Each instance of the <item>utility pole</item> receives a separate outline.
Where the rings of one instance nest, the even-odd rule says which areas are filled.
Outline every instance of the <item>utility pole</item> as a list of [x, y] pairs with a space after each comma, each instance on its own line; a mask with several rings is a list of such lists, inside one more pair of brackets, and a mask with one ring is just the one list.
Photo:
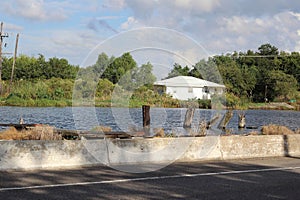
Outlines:
[[10, 92], [12, 85], [14, 73], [15, 64], [17, 55], [18, 42], [19, 38], [19, 32], [16, 37], [15, 51], [14, 52], [13, 62], [11, 74], [9, 89], [9, 93]]
[[3, 22], [1, 22], [0, 31], [0, 94], [2, 94], [2, 88], [3, 90], [2, 85], [2, 60], [3, 62], [2, 57], [2, 47], [3, 39], [4, 37], [8, 37], [8, 34], [7, 33], [3, 33]]

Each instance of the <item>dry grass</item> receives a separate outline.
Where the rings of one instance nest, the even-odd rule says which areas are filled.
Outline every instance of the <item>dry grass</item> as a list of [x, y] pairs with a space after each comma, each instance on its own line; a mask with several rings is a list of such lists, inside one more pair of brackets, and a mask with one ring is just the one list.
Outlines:
[[207, 133], [207, 123], [205, 121], [201, 121], [199, 124], [198, 131], [198, 135], [201, 136], [205, 136]]
[[39, 126], [37, 127], [33, 127], [27, 130], [17, 131], [14, 127], [10, 127], [10, 128], [0, 133], [0, 139], [3, 140], [62, 140], [62, 136], [59, 134], [55, 133], [53, 127], [47, 126]]
[[112, 132], [112, 128], [107, 126], [97, 126], [93, 128], [92, 131], [99, 132], [107, 133]]
[[259, 135], [259, 132], [257, 131], [253, 131], [249, 132], [249, 135]]
[[162, 128], [155, 128], [153, 129], [154, 133], [154, 137], [165, 137], [164, 129]]
[[295, 134], [295, 132], [294, 132], [288, 128], [284, 126], [276, 125], [269, 125], [267, 126], [263, 126], [261, 131], [262, 131], [263, 136], [264, 135], [282, 135]]
[[297, 129], [295, 132], [295, 134], [300, 134], [300, 129]]

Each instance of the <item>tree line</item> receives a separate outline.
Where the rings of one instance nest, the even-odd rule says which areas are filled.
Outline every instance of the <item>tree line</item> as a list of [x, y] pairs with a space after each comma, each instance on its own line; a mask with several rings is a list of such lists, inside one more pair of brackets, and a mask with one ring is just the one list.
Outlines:
[[[80, 66], [75, 66], [68, 63], [68, 60], [62, 58], [58, 58], [54, 57], [47, 60], [45, 58], [41, 53], [37, 58], [33, 57], [30, 57], [26, 55], [22, 55], [18, 56], [16, 60], [13, 80], [31, 80], [42, 79], [40, 80], [47, 79], [55, 78], [68, 79], [75, 79]], [[4, 57], [3, 60], [2, 80], [9, 80], [11, 76], [13, 58]]]
[[[78, 86], [85, 96], [95, 96], [99, 99], [104, 100], [109, 100], [113, 90], [117, 87], [121, 90], [136, 91], [132, 98], [138, 98], [138, 101], [145, 101], [144, 97], [160, 98], [154, 93], [152, 85], [156, 79], [152, 73], [153, 67], [150, 62], [143, 64], [140, 67], [129, 53], [125, 53], [119, 57], [109, 56], [102, 52], [94, 65], [84, 68], [69, 64], [67, 60], [63, 58], [49, 58], [47, 61], [43, 55], [39, 55], [37, 58], [24, 55], [17, 57], [14, 76], [15, 86], [11, 93], [14, 94], [20, 93], [21, 81], [25, 81], [33, 83], [42, 82], [36, 87], [37, 91], [33, 90], [30, 97], [18, 94], [20, 98], [49, 98], [53, 99], [66, 98], [71, 98], [72, 87], [76, 81], [81, 81]], [[168, 78], [180, 75], [192, 76], [219, 83], [225, 83], [227, 90], [227, 102], [232, 103], [239, 101], [259, 102], [279, 100], [284, 101], [292, 99], [299, 99], [300, 77], [300, 56], [299, 52], [291, 52], [279, 51], [278, 48], [269, 44], [263, 44], [255, 51], [249, 50], [245, 52], [235, 52], [231, 54], [216, 55], [205, 60], [201, 60], [192, 66], [182, 66], [176, 63], [171, 71], [166, 78]], [[12, 58], [4, 58], [3, 63], [2, 78], [4, 82], [10, 80]], [[51, 84], [55, 84], [55, 86], [49, 85], [46, 88], [52, 93], [47, 95], [47, 91], [41, 87], [44, 83]], [[88, 86], [97, 81], [96, 91], [90, 91]], [[218, 72], [211, 70], [212, 66], [216, 68]], [[68, 80], [66, 85], [63, 80]], [[79, 76], [82, 80], [77, 80]], [[58, 86], [59, 82], [63, 86]], [[30, 84], [24, 84], [29, 87]]]
[[[255, 51], [249, 50], [245, 52], [235, 52], [232, 54], [218, 55], [208, 58], [208, 60], [202, 60], [197, 63], [191, 68], [187, 66], [181, 66], [175, 63], [173, 70], [169, 73], [169, 77], [181, 75], [192, 76], [199, 78], [203, 78], [203, 72], [211, 66], [215, 65], [221, 75], [223, 83], [226, 84], [228, 100], [235, 100], [237, 101], [243, 99], [247, 101], [261, 102], [278, 100], [279, 101], [287, 101], [287, 100], [299, 98], [300, 80], [300, 52], [291, 52], [279, 51], [278, 48], [269, 44], [263, 44]], [[219, 83], [220, 82], [215, 74], [211, 73], [208, 77], [212, 80], [214, 80]]]

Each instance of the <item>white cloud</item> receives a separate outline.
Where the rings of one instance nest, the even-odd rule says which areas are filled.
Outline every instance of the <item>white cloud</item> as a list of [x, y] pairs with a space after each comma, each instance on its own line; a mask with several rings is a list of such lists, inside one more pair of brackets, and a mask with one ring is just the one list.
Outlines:
[[125, 6], [125, 0], [104, 0], [104, 1], [102, 5], [103, 8], [118, 9], [118, 10], [124, 8]]
[[[71, 64], [81, 64], [90, 51], [101, 42], [101, 41], [105, 39], [99, 36], [94, 32], [89, 30], [84, 30], [80, 31], [76, 30], [46, 30], [48, 31], [31, 32], [21, 35], [20, 42], [19, 53], [33, 56], [37, 56], [38, 54], [42, 54], [46, 56], [46, 58], [54, 57], [58, 57], [67, 58]], [[44, 36], [47, 34], [48, 38], [47, 41]]]
[[209, 12], [213, 11], [216, 7], [220, 6], [219, 0], [200, 0], [202, 1], [196, 0], [175, 0], [175, 4], [178, 9], [191, 10], [196, 10], [199, 12]]
[[50, 20], [61, 20], [66, 19], [67, 16], [65, 11], [63, 8], [63, 4], [64, 6], [65, 2], [54, 1], [34, 0], [14, 0], [7, 2], [3, 2], [2, 8], [2, 12], [7, 13], [13, 16], [16, 16], [31, 20], [43, 21]]
[[222, 18], [218, 23], [222, 30], [226, 33], [230, 32], [238, 34], [242, 34], [246, 35], [251, 34], [258, 33], [263, 31], [263, 27], [267, 25], [261, 22], [263, 20], [259, 19], [250, 19], [245, 17], [237, 16], [232, 16], [234, 17], [226, 18]]
[[126, 20], [120, 27], [124, 30], [134, 28], [141, 26], [153, 26], [164, 27], [184, 32], [204, 45], [210, 51], [218, 53], [236, 50], [244, 50], [256, 48], [262, 44], [268, 42], [276, 46], [281, 49], [294, 49], [299, 38], [297, 34], [297, 27], [300, 27], [299, 21], [300, 15], [300, 1], [275, 0], [271, 2], [268, 0], [255, 0], [251, 1], [243, 0], [200, 0], [161, 0], [151, 1], [129, 0], [122, 0], [122, 8], [131, 10], [133, 15]]
[[266, 16], [255, 18], [248, 17], [244, 16], [235, 16], [221, 19], [218, 24], [219, 28], [215, 27], [212, 36], [207, 38], [206, 44], [214, 51], [220, 51], [224, 52], [238, 50], [257, 49], [261, 44], [266, 43], [270, 43], [276, 46], [281, 50], [288, 50], [293, 51], [296, 45], [300, 38], [297, 34], [297, 30], [300, 26], [300, 22], [291, 12], [287, 11], [286, 12], [282, 12], [272, 16]]
[[125, 22], [121, 24], [121, 28], [122, 30], [126, 30], [135, 28], [143, 26], [139, 23], [139, 21], [135, 19], [135, 18], [131, 16], [132, 17], [128, 17], [126, 22]]
[[[56, 34], [52, 31], [53, 23], [49, 26], [48, 32], [42, 31], [44, 35], [31, 38], [23, 49], [30, 49], [34, 52], [41, 51], [37, 53], [49, 52], [49, 56], [58, 55], [69, 57], [74, 60], [78, 61], [81, 55], [99, 42], [100, 34], [103, 39], [111, 36], [118, 32], [147, 26], [174, 29], [191, 37], [213, 54], [238, 50], [256, 49], [262, 44], [268, 42], [282, 50], [300, 50], [300, 1], [286, 0], [255, 0], [251, 1], [247, 0], [105, 0], [101, 1], [97, 0], [11, 0], [1, 2], [0, 15], [7, 17], [12, 17], [12, 20], [24, 19], [32, 21], [39, 21], [45, 23], [49, 21], [60, 21], [65, 20], [67, 26], [70, 18], [70, 28], [77, 19], [80, 26], [72, 28], [74, 30], [57, 30]], [[23, 30], [21, 26], [5, 23], [6, 30]], [[169, 43], [179, 43], [179, 41], [169, 41], [167, 37], [162, 42]], [[28, 31], [28, 26], [24, 25], [24, 31]], [[21, 38], [21, 43], [25, 44], [25, 38]], [[195, 52], [186, 52], [190, 56]], [[127, 42], [120, 41], [124, 46]], [[36, 26], [42, 23], [35, 23]], [[17, 24], [16, 21], [10, 21]]]
[[9, 23], [4, 23], [4, 27], [3, 28], [8, 31], [22, 31], [24, 28], [21, 26]]

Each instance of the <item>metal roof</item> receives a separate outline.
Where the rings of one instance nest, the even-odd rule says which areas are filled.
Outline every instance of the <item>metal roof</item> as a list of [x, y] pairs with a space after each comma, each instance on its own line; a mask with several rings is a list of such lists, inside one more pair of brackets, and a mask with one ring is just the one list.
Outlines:
[[167, 86], [172, 87], [170, 86], [177, 87], [205, 87], [224, 88], [225, 88], [225, 86], [220, 84], [197, 78], [190, 76], [179, 76], [175, 77], [155, 82], [154, 85], [158, 85]]

